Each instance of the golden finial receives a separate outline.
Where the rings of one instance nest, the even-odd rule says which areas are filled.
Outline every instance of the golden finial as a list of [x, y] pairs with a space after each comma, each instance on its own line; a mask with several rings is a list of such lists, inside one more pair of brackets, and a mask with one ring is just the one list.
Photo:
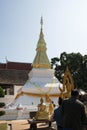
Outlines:
[[41, 29], [43, 25], [43, 17], [41, 15], [41, 22], [40, 20], [41, 25]]

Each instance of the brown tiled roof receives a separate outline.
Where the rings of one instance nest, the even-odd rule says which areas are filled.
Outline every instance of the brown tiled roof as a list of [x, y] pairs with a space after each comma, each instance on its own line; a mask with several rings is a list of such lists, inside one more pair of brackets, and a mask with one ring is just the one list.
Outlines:
[[0, 69], [2, 69], [6, 68], [6, 64], [4, 63], [0, 63]]
[[25, 70], [30, 71], [32, 68], [31, 63], [26, 63], [14, 62], [7, 62], [7, 69], [12, 69], [21, 70]]
[[32, 67], [31, 63], [27, 63], [15, 62], [9, 62], [9, 61], [6, 63], [0, 63], [0, 69], [9, 69], [22, 70], [27, 70], [29, 72], [32, 68]]
[[11, 84], [20, 85], [24, 85], [28, 78], [28, 72], [23, 70], [16, 70], [4, 69], [0, 69], [0, 84]]

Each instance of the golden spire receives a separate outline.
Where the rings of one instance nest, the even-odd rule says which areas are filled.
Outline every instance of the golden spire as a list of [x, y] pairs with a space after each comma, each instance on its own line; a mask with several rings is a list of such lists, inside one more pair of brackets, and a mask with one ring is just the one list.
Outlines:
[[36, 68], [51, 68], [51, 66], [48, 58], [46, 53], [47, 47], [46, 49], [46, 44], [44, 39], [43, 30], [42, 32], [43, 23], [43, 19], [41, 16], [41, 22], [40, 20], [41, 28], [39, 39], [37, 45], [36, 51], [37, 51], [35, 58], [33, 62], [33, 67]]

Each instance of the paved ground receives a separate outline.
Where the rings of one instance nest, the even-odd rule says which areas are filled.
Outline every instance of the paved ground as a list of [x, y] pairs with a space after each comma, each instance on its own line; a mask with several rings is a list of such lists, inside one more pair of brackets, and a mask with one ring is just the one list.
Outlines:
[[[31, 125], [29, 125], [27, 120], [14, 120], [10, 121], [0, 121], [0, 123], [5, 123], [12, 124], [12, 129], [10, 129], [10, 125], [9, 127], [9, 130], [25, 130], [29, 130], [30, 126]], [[56, 130], [52, 127], [53, 128], [48, 128], [46, 124], [38, 124], [38, 129], [36, 130]]]

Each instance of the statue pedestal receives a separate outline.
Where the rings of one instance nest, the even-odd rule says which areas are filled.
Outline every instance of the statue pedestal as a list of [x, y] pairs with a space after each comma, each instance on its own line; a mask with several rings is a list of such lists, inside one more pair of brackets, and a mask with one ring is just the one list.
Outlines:
[[36, 130], [37, 128], [37, 124], [40, 123], [48, 123], [48, 127], [51, 127], [51, 123], [52, 121], [47, 119], [39, 120], [31, 120], [33, 119], [30, 120], [29, 118], [28, 122], [30, 125], [30, 129]]
[[49, 113], [45, 111], [43, 112], [38, 111], [36, 114], [35, 119], [38, 120], [42, 120], [45, 119], [43, 120], [49, 119]]

